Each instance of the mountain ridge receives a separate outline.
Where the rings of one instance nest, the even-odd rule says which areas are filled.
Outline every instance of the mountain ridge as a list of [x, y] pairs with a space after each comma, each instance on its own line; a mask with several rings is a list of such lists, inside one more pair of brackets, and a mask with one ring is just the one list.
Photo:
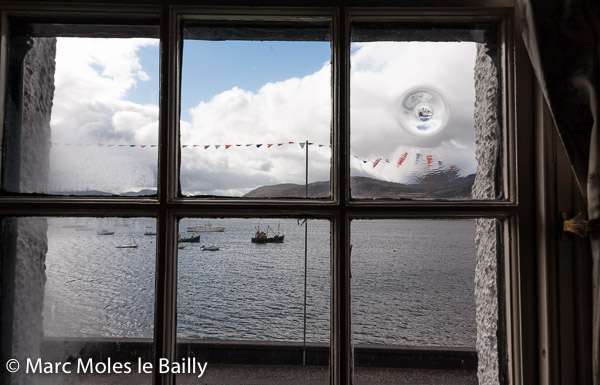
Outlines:
[[[472, 186], [474, 181], [474, 174], [462, 177], [452, 170], [429, 174], [423, 177], [414, 184], [406, 184], [394, 182], [390, 182], [363, 176], [355, 176], [350, 178], [350, 185], [353, 198], [360, 199], [470, 199]], [[306, 186], [289, 183], [284, 184], [270, 185], [259, 187], [242, 196], [246, 198], [305, 198]], [[307, 195], [311, 198], [327, 198], [330, 194], [330, 181], [309, 182]]]

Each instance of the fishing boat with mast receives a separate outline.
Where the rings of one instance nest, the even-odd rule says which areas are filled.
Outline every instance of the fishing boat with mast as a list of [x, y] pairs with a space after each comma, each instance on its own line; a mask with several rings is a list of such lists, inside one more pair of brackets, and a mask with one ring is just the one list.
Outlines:
[[251, 238], [251, 243], [283, 243], [284, 236], [281, 232], [279, 224], [276, 232], [269, 227], [271, 226], [267, 226], [267, 229], [264, 231], [260, 229], [260, 226], [256, 226], [256, 231], [255, 236]]

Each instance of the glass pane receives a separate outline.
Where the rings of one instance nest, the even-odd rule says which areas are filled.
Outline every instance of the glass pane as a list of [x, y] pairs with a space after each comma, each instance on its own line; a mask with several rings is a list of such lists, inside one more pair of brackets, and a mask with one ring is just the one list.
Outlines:
[[[452, 383], [477, 383], [477, 369], [493, 378], [493, 373], [498, 378], [498, 354], [497, 329], [498, 321], [496, 236], [499, 223], [492, 219], [468, 220], [437, 220], [412, 219], [408, 220], [353, 220], [351, 226], [352, 258], [352, 325], [356, 384], [371, 384], [384, 373], [401, 378], [408, 374], [418, 383], [435, 384], [452, 379]], [[390, 368], [389, 372], [378, 370], [382, 368]]]
[[498, 72], [496, 66], [497, 51], [491, 37], [493, 33], [483, 30], [413, 29], [382, 25], [378, 29], [369, 24], [357, 24], [352, 31], [351, 59], [351, 189], [353, 198], [362, 199], [382, 198], [387, 199], [437, 199], [454, 200], [499, 198], [502, 193], [495, 188], [500, 175], [496, 168], [500, 149], [500, 129], [498, 123]]
[[188, 196], [199, 195], [259, 198], [285, 197], [304, 198], [324, 198], [330, 196], [331, 120], [332, 113], [331, 84], [331, 55], [329, 23], [236, 23], [185, 23], [182, 65], [180, 134], [181, 148], [180, 180], [182, 194]]
[[179, 359], [193, 357], [199, 362], [208, 362], [204, 382], [245, 384], [270, 383], [276, 377], [281, 384], [291, 381], [315, 384], [329, 384], [329, 373], [330, 309], [330, 222], [323, 220], [267, 219], [211, 219], [190, 218], [179, 221], [180, 238], [178, 254], [178, 326], [177, 331]]
[[[143, 235], [154, 230], [156, 220], [148, 218], [28, 218], [5, 218], [2, 223], [3, 255], [3, 270], [14, 276], [14, 282], [3, 282], [2, 292], [11, 289], [14, 295], [3, 296], [2, 309], [13, 309], [12, 320], [4, 320], [12, 324], [12, 357], [20, 362], [21, 370], [13, 374], [10, 383], [58, 384], [62, 383], [79, 384], [100, 383], [112, 374], [122, 383], [152, 383], [151, 375], [140, 374], [138, 363], [152, 362], [156, 244], [155, 237]], [[48, 362], [61, 364], [48, 366]]]
[[[11, 43], [11, 64], [9, 77], [23, 81], [10, 83], [7, 101], [6, 148], [7, 161], [4, 165], [3, 189], [13, 193], [42, 193], [68, 195], [155, 195], [157, 185], [159, 41], [142, 30], [131, 38], [57, 37], [31, 37], [31, 46], [15, 31]], [[34, 29], [43, 31], [45, 36], [59, 34], [49, 26], [36, 24]], [[125, 27], [130, 35], [135, 27], [110, 26], [115, 31]], [[101, 28], [108, 27], [98, 27], [98, 35], [109, 33]]]

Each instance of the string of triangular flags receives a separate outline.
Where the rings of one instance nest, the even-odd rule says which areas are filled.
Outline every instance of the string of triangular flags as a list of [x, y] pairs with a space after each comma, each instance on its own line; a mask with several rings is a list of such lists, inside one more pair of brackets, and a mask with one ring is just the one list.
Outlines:
[[[298, 142], [290, 141], [283, 143], [270, 143], [262, 144], [264, 143], [254, 144], [227, 144], [223, 145], [219, 144], [211, 145], [205, 145], [195, 144], [191, 145], [187, 144], [181, 145], [182, 148], [195, 148], [199, 147], [204, 149], [208, 149], [211, 147], [218, 149], [221, 147], [228, 149], [231, 147], [254, 147], [259, 148], [264, 145], [268, 148], [275, 146], [291, 145], [298, 144], [303, 150], [306, 144], [310, 146], [315, 145], [319, 147], [331, 147], [331, 145], [319, 144], [311, 142]], [[51, 144], [58, 146], [69, 146], [88, 147], [92, 146], [103, 147], [128, 147], [132, 148], [137, 147], [143, 148], [150, 147], [150, 148], [158, 146], [155, 144], [148, 145], [132, 144], [106, 144], [98, 142], [99, 143], [84, 143], [86, 144], [78, 143], [77, 144], [71, 143], [64, 143], [54, 142]]]
[[[378, 157], [373, 160], [368, 160], [362, 159], [356, 155], [352, 155], [357, 159], [361, 160], [363, 164], [372, 163], [372, 168], [376, 167], [382, 162], [389, 164], [395, 162], [397, 168], [401, 166], [406, 162], [410, 152], [404, 152], [397, 160], [386, 158]], [[430, 168], [436, 166], [436, 165], [442, 167], [445, 163], [441, 160], [437, 160], [437, 162], [434, 162], [434, 155], [426, 155], [424, 159], [425, 159], [427, 167]], [[422, 154], [417, 153], [414, 160], [413, 164], [417, 164], [422, 162]], [[450, 166], [450, 168], [455, 168], [455, 166]]]
[[[194, 144], [190, 145], [186, 144], [181, 145], [182, 148], [194, 148], [207, 150], [212, 147], [216, 150], [222, 147], [226, 150], [232, 147], [239, 147], [243, 148], [250, 147], [260, 148], [264, 146], [264, 148], [270, 148], [274, 146], [279, 147], [286, 145], [298, 145], [303, 150], [308, 143], [309, 146], [328, 147], [332, 146], [329, 144], [318, 144], [311, 142], [301, 142], [289, 141], [281, 143], [271, 143], [231, 144], [227, 144], [223, 145], [219, 144], [206, 145]], [[147, 144], [119, 144], [89, 143], [81, 144], [53, 142], [53, 146], [65, 146], [88, 147], [92, 146], [110, 148], [110, 147], [143, 148], [154, 148], [158, 146], [155, 144], [145, 145]], [[357, 155], [352, 156], [359, 160], [364, 164], [371, 163], [373, 168], [377, 167], [382, 161], [387, 164], [394, 162], [398, 168], [404, 164], [409, 156], [409, 152], [405, 152], [396, 160], [394, 159], [378, 157], [372, 160], [362, 158]], [[425, 159], [428, 168], [435, 166], [433, 155], [426, 155]], [[413, 164], [420, 163], [423, 155], [417, 152]], [[437, 166], [443, 166], [442, 160], [437, 160]]]

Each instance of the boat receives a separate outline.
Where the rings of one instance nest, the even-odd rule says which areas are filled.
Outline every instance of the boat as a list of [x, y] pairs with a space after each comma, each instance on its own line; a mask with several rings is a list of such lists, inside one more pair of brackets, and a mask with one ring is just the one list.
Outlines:
[[178, 249], [185, 249], [186, 246], [184, 245], [178, 245]]
[[216, 226], [214, 227], [210, 224], [203, 224], [205, 225], [193, 226], [187, 227], [186, 231], [189, 232], [224, 232], [225, 228]]
[[[251, 243], [283, 243], [284, 235], [280, 234], [280, 227], [278, 226], [277, 232], [274, 231], [268, 226], [266, 231], [262, 231], [259, 226], [256, 226], [256, 231], [255, 236], [251, 238]], [[269, 236], [269, 232], [273, 234], [272, 236]]]
[[186, 238], [185, 237], [181, 237], [181, 234], [178, 239], [178, 242], [199, 243], [200, 241], [200, 235], [197, 235]]
[[129, 237], [129, 243], [127, 244], [122, 244], [115, 247], [119, 248], [138, 248], [138, 244], [135, 241], [135, 239], [132, 234]]
[[110, 231], [107, 229], [103, 229], [96, 231], [96, 234], [99, 235], [114, 235], [114, 231]]
[[209, 246], [204, 246], [204, 245], [200, 248], [204, 251], [218, 251], [219, 249], [219, 247], [213, 245]]
[[157, 233], [152, 231], [148, 231], [143, 234], [146, 236], [155, 236], [156, 234]]

